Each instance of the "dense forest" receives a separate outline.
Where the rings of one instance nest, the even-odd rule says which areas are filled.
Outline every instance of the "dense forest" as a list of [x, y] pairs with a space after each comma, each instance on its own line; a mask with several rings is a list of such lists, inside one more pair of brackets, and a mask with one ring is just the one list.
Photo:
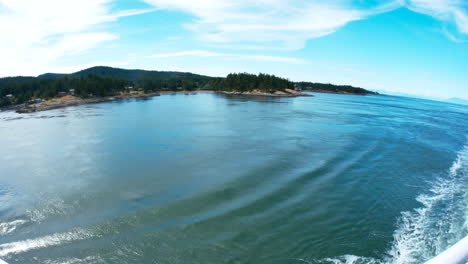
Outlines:
[[189, 73], [139, 70], [130, 70], [98, 66], [70, 74], [59, 74], [49, 73], [34, 77], [14, 77], [0, 78], [0, 107], [16, 104], [27, 103], [33, 98], [49, 99], [55, 97], [60, 93], [69, 93], [72, 89], [74, 95], [82, 98], [113, 95], [122, 91], [126, 91], [129, 87], [146, 92], [153, 92], [167, 90], [195, 90], [204, 89], [242, 92], [256, 90], [264, 92], [273, 92], [279, 90], [300, 88], [304, 90], [317, 91], [342, 92], [360, 94], [372, 94], [372, 92], [357, 87], [305, 82], [294, 83], [286, 79], [266, 74], [257, 75], [245, 73], [230, 74], [225, 78], [211, 77]]
[[34, 98], [49, 99], [55, 97], [60, 93], [69, 93], [72, 89], [74, 95], [82, 98], [93, 97], [111, 96], [126, 90], [130, 87], [146, 92], [166, 90], [192, 90], [206, 88], [213, 81], [218, 78], [209, 77], [190, 73], [168, 72], [117, 69], [108, 67], [94, 67], [72, 74], [54, 74], [50, 73], [41, 75], [37, 77], [16, 77], [0, 78], [0, 107], [7, 106], [13, 104], [22, 104], [27, 102]]
[[286, 79], [274, 76], [275, 75], [261, 74], [257, 75], [245, 73], [233, 73], [235, 74], [230, 74], [226, 77], [213, 82], [213, 90], [236, 91], [243, 92], [257, 90], [264, 92], [275, 92], [273, 91], [288, 89], [286, 88], [294, 89], [294, 83]]

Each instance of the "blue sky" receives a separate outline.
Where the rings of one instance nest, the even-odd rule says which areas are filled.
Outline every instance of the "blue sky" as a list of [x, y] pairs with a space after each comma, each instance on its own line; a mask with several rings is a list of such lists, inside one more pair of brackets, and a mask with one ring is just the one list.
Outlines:
[[46, 72], [71, 72], [97, 65], [154, 70], [167, 70], [186, 71], [214, 76], [224, 76], [231, 72], [272, 73], [296, 81], [300, 80], [354, 85], [366, 88], [443, 98], [456, 97], [468, 99], [468, 0], [342, 0], [317, 1], [313, 0], [229, 0], [66, 0], [0, 0], [0, 59], [0, 76], [37, 75]]

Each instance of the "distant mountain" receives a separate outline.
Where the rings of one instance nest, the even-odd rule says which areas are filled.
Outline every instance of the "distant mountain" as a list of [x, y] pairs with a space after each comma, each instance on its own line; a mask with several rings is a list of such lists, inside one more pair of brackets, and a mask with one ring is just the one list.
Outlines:
[[62, 77], [68, 74], [51, 73], [47, 73], [37, 76], [37, 78], [57, 78]]
[[100, 66], [90, 68], [70, 74], [54, 73], [47, 73], [34, 77], [12, 77], [0, 78], [0, 107], [21, 104], [28, 102], [34, 98], [48, 99], [69, 93], [83, 98], [92, 97], [99, 97], [115, 95], [125, 91], [139, 90], [146, 93], [164, 90], [173, 90], [171, 91], [184, 90], [209, 89], [211, 84], [219, 78], [200, 75], [191, 73], [136, 70], [130, 70]]
[[133, 82], [140, 80], [160, 80], [181, 79], [188, 78], [194, 80], [203, 81], [207, 81], [213, 79], [213, 77], [206, 76], [190, 73], [181, 72], [163, 71], [151, 71], [135, 69], [135, 70], [122, 69], [103, 66], [96, 66], [71, 74], [71, 76], [76, 77], [83, 77], [92, 74], [109, 77], [123, 79], [128, 81]]

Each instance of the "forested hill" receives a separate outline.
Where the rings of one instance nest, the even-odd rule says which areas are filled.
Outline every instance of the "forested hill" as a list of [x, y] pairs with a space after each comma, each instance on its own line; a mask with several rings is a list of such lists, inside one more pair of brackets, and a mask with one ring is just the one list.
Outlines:
[[378, 94], [378, 93], [367, 90], [363, 88], [355, 87], [347, 85], [337, 85], [320, 83], [306, 82], [299, 82], [294, 84], [298, 87], [305, 91], [318, 92], [340, 93], [347, 94], [360, 94], [364, 95], [371, 94]]
[[135, 70], [130, 70], [100, 66], [83, 70], [75, 73], [67, 74], [48, 73], [34, 77], [14, 77], [0, 78], [0, 106], [7, 106], [11, 104], [21, 104], [27, 102], [33, 98], [38, 98], [47, 99], [55, 97], [60, 93], [69, 93], [72, 89], [74, 95], [84, 98], [89, 97], [113, 95], [123, 91], [128, 91], [131, 86], [131, 90], [141, 90], [145, 92], [150, 92], [164, 90], [191, 90], [209, 88], [209, 84], [220, 78], [217, 78], [190, 73], [176, 72]]
[[295, 83], [283, 78], [265, 74], [254, 75], [245, 73], [231, 74], [225, 78], [205, 76], [191, 73], [160, 71], [131, 70], [99, 66], [83, 70], [75, 73], [67, 74], [48, 73], [35, 77], [14, 77], [0, 78], [0, 107], [15, 104], [21, 104], [29, 101], [34, 98], [50, 99], [60, 94], [71, 93], [82, 98], [113, 95], [123, 91], [136, 90], [147, 92], [152, 92], [166, 90], [189, 90], [205, 89], [225, 91], [241, 91], [260, 90], [270, 92], [293, 88], [313, 91], [324, 92], [364, 94], [374, 94], [364, 89], [348, 86], [338, 86], [330, 84], [324, 84], [304, 82]]
[[165, 71], [158, 71], [136, 70], [131, 70], [116, 68], [107, 67], [101, 66], [97, 66], [99, 67], [94, 67], [77, 72], [71, 75], [81, 77], [85, 77], [91, 74], [96, 74], [96, 75], [123, 79], [127, 81], [133, 82], [137, 82], [143, 80], [161, 80], [182, 79], [191, 80], [201, 82], [206, 82], [211, 81], [213, 77], [206, 76], [190, 73], [181, 72]]

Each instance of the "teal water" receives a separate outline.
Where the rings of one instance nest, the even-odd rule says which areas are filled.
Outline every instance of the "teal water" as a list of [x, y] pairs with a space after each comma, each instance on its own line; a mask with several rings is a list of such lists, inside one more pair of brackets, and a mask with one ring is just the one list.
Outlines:
[[319, 94], [306, 98], [261, 98], [229, 97], [213, 94], [192, 95], [168, 95], [146, 99], [86, 105], [31, 114], [0, 113], [0, 258], [12, 263], [166, 263], [170, 264], [185, 263], [273, 263], [421, 263], [437, 254], [468, 234], [468, 107], [400, 97]]

